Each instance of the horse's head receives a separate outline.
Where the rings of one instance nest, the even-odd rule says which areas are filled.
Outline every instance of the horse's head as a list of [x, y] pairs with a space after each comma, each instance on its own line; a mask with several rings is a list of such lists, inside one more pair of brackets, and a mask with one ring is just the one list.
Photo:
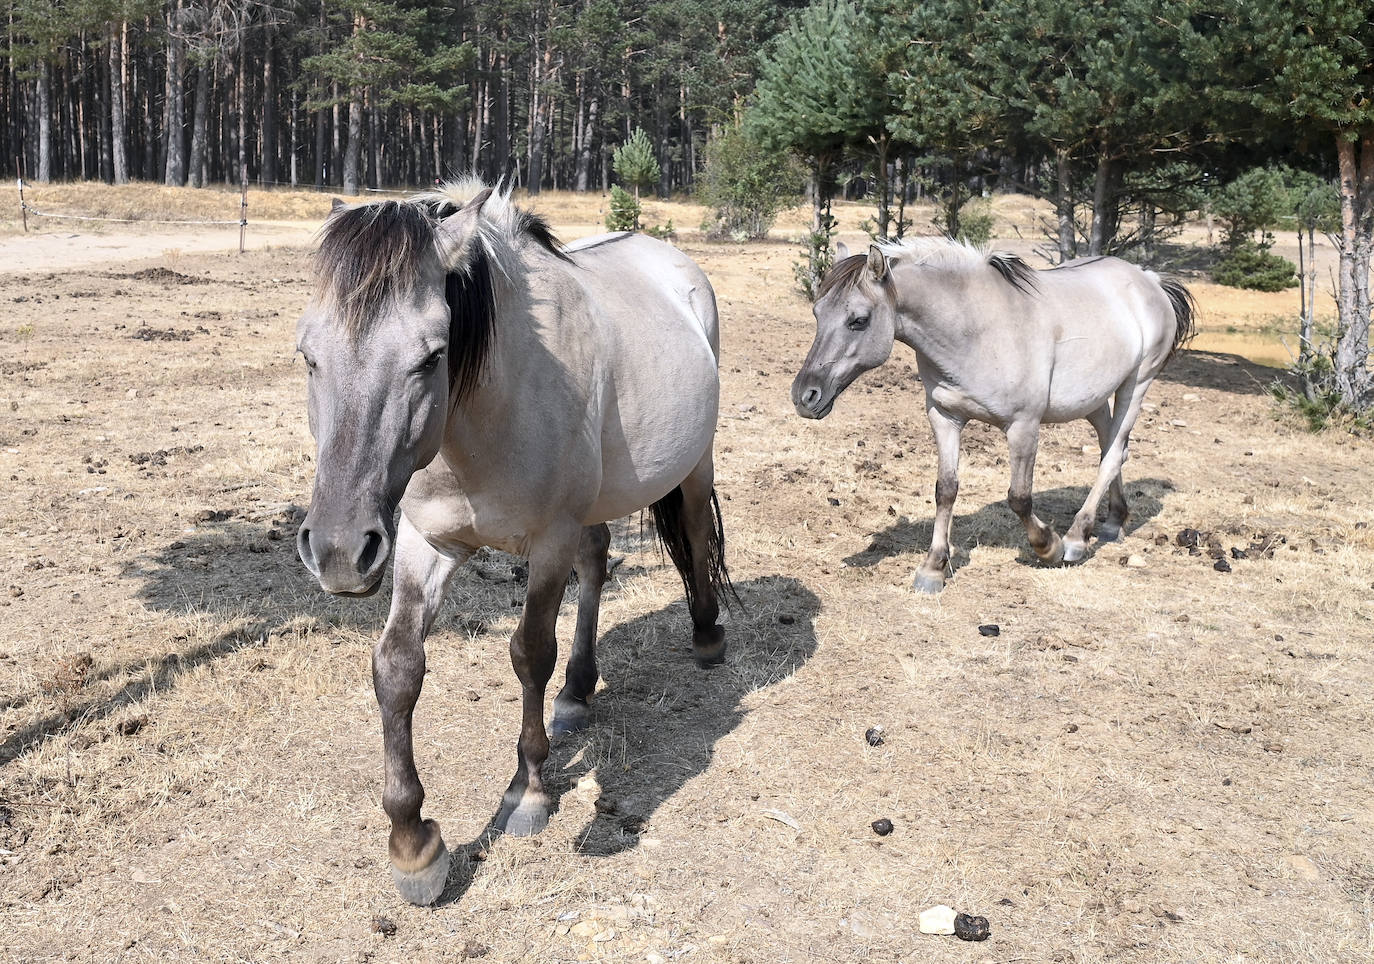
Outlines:
[[820, 419], [829, 413], [839, 395], [860, 375], [884, 363], [893, 349], [896, 327], [895, 308], [888, 256], [875, 244], [866, 255], [847, 256], [847, 249], [839, 245], [841, 258], [821, 281], [813, 311], [817, 325], [815, 340], [791, 387], [791, 397], [799, 416]]
[[413, 473], [428, 464], [439, 452], [455, 376], [453, 334], [459, 323], [450, 307], [449, 274], [463, 269], [471, 257], [484, 194], [442, 219], [417, 203], [389, 201], [354, 207], [337, 203], [324, 227], [315, 259], [319, 288], [297, 325], [297, 344], [308, 368], [308, 424], [316, 442], [316, 474], [310, 508], [297, 536], [300, 558], [327, 592], [366, 596], [377, 589], [395, 536], [395, 510]]

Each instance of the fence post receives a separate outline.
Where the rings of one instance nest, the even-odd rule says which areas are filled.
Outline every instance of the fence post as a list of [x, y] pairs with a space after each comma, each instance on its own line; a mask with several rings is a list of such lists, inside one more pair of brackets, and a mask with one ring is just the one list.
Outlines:
[[239, 253], [243, 254], [245, 250], [245, 238], [247, 222], [247, 168], [245, 162], [241, 167], [241, 193]]

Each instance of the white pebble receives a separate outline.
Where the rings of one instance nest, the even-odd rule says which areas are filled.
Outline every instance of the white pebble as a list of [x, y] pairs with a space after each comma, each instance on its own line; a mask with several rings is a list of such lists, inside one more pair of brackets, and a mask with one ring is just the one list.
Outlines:
[[951, 935], [955, 933], [954, 922], [956, 914], [951, 907], [944, 905], [938, 905], [921, 912], [919, 916], [919, 931], [924, 934]]

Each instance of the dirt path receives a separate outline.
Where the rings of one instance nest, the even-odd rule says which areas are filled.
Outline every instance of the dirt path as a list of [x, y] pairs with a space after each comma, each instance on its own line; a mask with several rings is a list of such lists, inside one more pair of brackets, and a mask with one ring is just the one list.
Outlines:
[[[157, 258], [174, 262], [183, 255], [213, 253], [237, 253], [240, 233], [237, 226], [164, 227], [130, 228], [123, 226], [106, 226], [96, 229], [77, 227], [50, 227], [45, 225], [30, 232], [0, 236], [0, 275], [36, 271], [78, 271], [85, 267]], [[262, 251], [285, 246], [309, 245], [319, 224], [302, 222], [250, 222], [245, 241], [246, 251]]]

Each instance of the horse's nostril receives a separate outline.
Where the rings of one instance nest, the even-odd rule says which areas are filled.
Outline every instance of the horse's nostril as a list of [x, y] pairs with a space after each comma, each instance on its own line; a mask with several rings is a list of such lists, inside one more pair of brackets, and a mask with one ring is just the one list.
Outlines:
[[303, 527], [299, 530], [297, 539], [298, 547], [298, 552], [303, 562], [310, 564], [313, 560], [313, 553], [310, 540], [311, 530]]
[[378, 558], [379, 553], [384, 541], [382, 535], [375, 530], [371, 530], [366, 533], [363, 548], [357, 559], [357, 568], [359, 572], [365, 574], [371, 571]]
[[802, 404], [809, 408], [813, 408], [819, 399], [821, 394], [819, 389], [813, 387], [807, 390], [802, 397]]

